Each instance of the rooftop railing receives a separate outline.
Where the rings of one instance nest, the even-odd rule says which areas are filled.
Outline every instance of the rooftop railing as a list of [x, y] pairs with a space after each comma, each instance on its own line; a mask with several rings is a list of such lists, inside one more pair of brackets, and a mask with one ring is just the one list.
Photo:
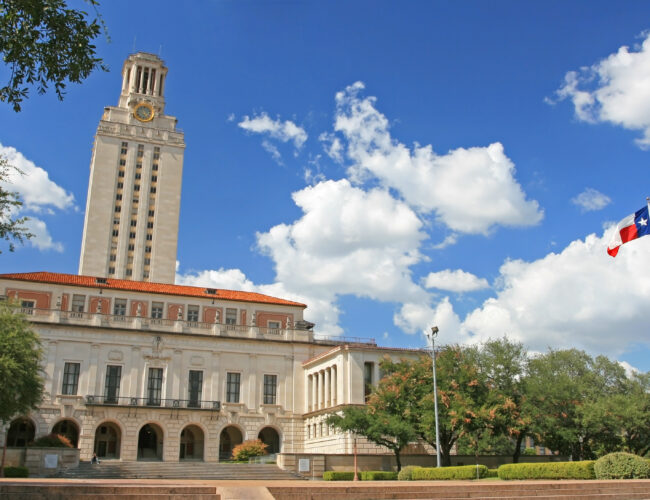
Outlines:
[[72, 311], [63, 311], [55, 309], [42, 309], [27, 307], [23, 307], [19, 309], [33, 321], [39, 323], [55, 323], [81, 326], [139, 330], [140, 331], [163, 332], [218, 336], [223, 337], [249, 338], [288, 341], [313, 342], [326, 345], [353, 344], [367, 344], [376, 345], [375, 339], [356, 337], [330, 337], [322, 335], [316, 335], [310, 330], [291, 328], [272, 328], [259, 326], [217, 323], [211, 323], [178, 319], [157, 318]]

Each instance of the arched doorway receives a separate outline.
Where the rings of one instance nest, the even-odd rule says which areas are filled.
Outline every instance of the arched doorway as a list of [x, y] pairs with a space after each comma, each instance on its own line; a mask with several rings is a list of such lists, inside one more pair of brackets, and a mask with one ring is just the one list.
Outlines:
[[265, 427], [259, 432], [258, 437], [261, 441], [267, 445], [267, 454], [274, 454], [279, 453], [280, 449], [280, 438], [278, 432], [274, 428], [270, 427]]
[[161, 428], [155, 424], [146, 424], [139, 430], [138, 443], [138, 460], [162, 460], [163, 444], [163, 433]]
[[61, 435], [67, 438], [75, 449], [77, 447], [79, 434], [79, 429], [77, 425], [74, 421], [67, 419], [58, 422], [52, 429], [52, 433]]
[[180, 460], [203, 460], [204, 458], [203, 454], [204, 446], [204, 435], [202, 429], [195, 425], [188, 425], [181, 431], [179, 457]]
[[241, 432], [239, 429], [233, 426], [228, 426], [223, 429], [220, 435], [219, 452], [219, 460], [228, 460], [232, 458], [232, 451], [235, 446], [242, 443], [243, 440]]
[[94, 451], [99, 458], [118, 459], [120, 455], [121, 439], [121, 433], [120, 428], [115, 424], [110, 422], [106, 422], [98, 426], [95, 433]]
[[35, 427], [32, 420], [22, 417], [12, 421], [7, 432], [7, 447], [26, 447], [28, 443], [33, 442], [35, 435]]

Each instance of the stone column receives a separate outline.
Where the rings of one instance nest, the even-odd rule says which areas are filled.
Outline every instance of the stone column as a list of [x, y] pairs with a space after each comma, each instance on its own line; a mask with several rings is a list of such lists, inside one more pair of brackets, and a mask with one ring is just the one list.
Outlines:
[[323, 373], [324, 373], [324, 392], [323, 403], [324, 407], [329, 407], [330, 405], [330, 375], [331, 373], [329, 368], [326, 368]]

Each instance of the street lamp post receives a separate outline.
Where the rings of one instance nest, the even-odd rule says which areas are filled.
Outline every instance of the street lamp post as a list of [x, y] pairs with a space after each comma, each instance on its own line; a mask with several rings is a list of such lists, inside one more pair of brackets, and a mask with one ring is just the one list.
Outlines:
[[441, 467], [441, 461], [439, 437], [438, 405], [437, 396], [436, 364], [435, 343], [435, 338], [438, 334], [439, 330], [437, 326], [433, 326], [431, 329], [431, 333], [426, 335], [431, 339], [432, 353], [433, 377], [434, 407], [435, 415], [436, 448], [437, 468]]

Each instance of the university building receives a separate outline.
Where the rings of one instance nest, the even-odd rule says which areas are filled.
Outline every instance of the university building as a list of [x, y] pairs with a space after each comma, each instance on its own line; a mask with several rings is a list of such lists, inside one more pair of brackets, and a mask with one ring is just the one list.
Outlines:
[[[79, 275], [42, 272], [0, 274], [0, 294], [19, 303], [41, 337], [44, 351], [45, 396], [37, 411], [15, 419], [4, 431], [10, 447], [22, 447], [35, 438], [53, 432], [67, 436], [80, 451], [80, 458], [87, 461], [94, 453], [107, 459], [215, 462], [230, 458], [234, 446], [246, 440], [261, 438], [283, 467], [293, 468], [300, 457], [319, 457], [325, 469], [325, 457], [349, 456], [353, 452], [354, 437], [332, 431], [324, 422], [327, 415], [347, 405], [363, 405], [369, 389], [379, 378], [379, 362], [386, 354], [394, 358], [419, 356], [418, 350], [382, 348], [370, 340], [319, 337], [304, 316], [306, 304], [250, 292], [174, 285], [184, 147], [183, 134], [176, 129], [176, 118], [165, 114], [164, 92], [167, 69], [157, 56], [139, 52], [125, 60], [118, 106], [105, 108], [94, 140]], [[389, 451], [359, 439], [359, 453], [390, 457]], [[414, 452], [427, 453], [416, 446]]]

